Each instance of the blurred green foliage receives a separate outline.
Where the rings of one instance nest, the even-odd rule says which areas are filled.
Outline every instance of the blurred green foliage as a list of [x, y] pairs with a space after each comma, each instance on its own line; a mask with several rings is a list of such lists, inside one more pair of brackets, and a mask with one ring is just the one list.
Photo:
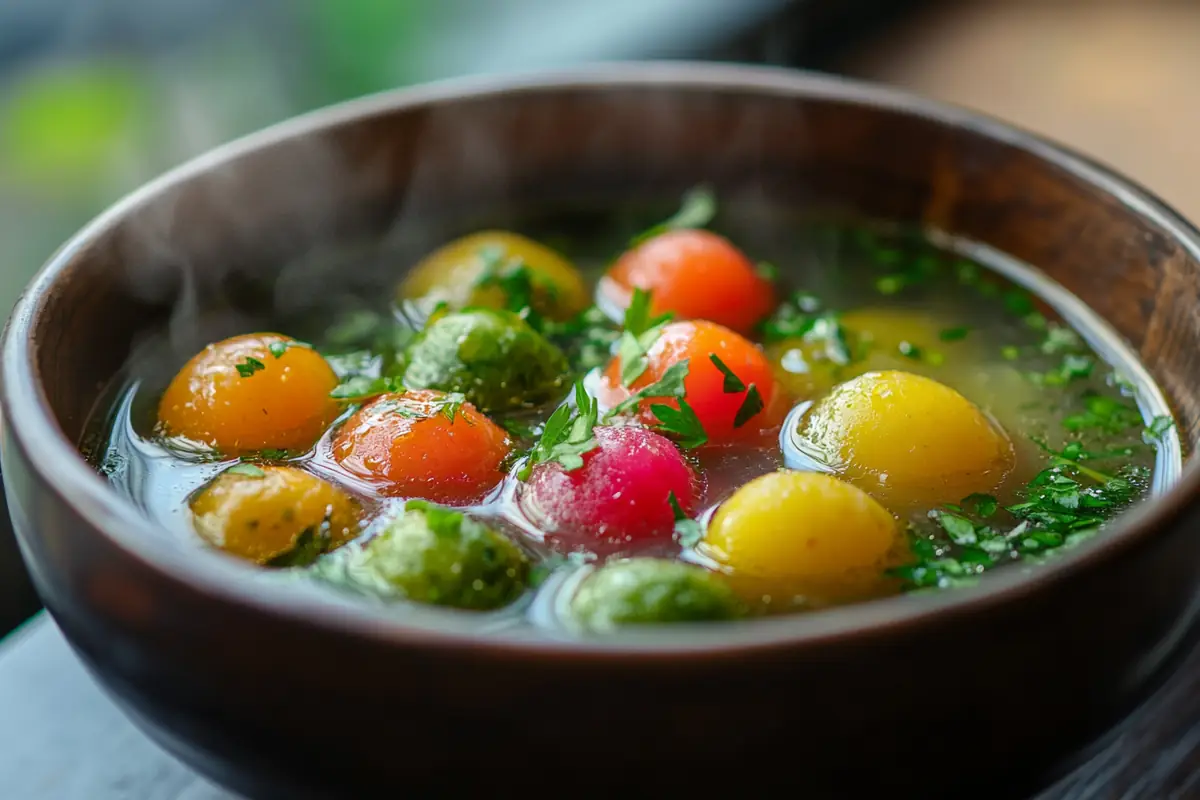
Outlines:
[[313, 57], [311, 103], [321, 105], [332, 101], [380, 91], [402, 82], [420, 62], [423, 39], [421, 33], [429, 11], [438, 5], [432, 0], [307, 0], [296, 4]]
[[133, 156], [137, 142], [143, 140], [149, 123], [150, 91], [134, 65], [126, 61], [103, 60], [73, 64], [57, 63], [46, 69], [29, 72], [0, 103], [0, 173], [10, 181], [41, 186], [52, 185], [80, 186], [106, 179], [115, 162]]
[[182, 46], [165, 49], [127, 47], [119, 52], [93, 54], [63, 51], [0, 77], [0, 309], [7, 309], [36, 268], [62, 240], [121, 195], [173, 165], [212, 146], [306, 110], [409, 83], [420, 70], [426, 41], [435, 40], [427, 26], [442, 4], [436, 0], [297, 0], [263, 6], [233, 19], [226, 19]]

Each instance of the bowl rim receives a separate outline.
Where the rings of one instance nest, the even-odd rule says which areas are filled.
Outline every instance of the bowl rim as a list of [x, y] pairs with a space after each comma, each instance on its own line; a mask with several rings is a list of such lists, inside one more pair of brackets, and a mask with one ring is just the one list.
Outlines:
[[646, 90], [735, 92], [828, 100], [872, 107], [923, 118], [1015, 147], [1048, 163], [1166, 230], [1195, 260], [1200, 261], [1200, 231], [1151, 192], [1073, 150], [984, 114], [901, 90], [852, 79], [787, 68], [684, 61], [601, 62], [566, 68], [452, 78], [364, 96], [296, 116], [203, 153], [132, 191], [77, 232], [50, 257], [23, 291], [7, 323], [0, 352], [0, 402], [8, 429], [39, 479], [121, 553], [176, 586], [257, 613], [319, 629], [323, 633], [364, 638], [380, 645], [466, 650], [497, 659], [538, 654], [559, 659], [668, 659], [684, 654], [709, 660], [731, 659], [755, 651], [818, 647], [903, 633], [919, 625], [985, 611], [1000, 604], [1039, 593], [1114, 558], [1166, 529], [1185, 511], [1200, 488], [1200, 459], [1185, 463], [1176, 483], [1154, 499], [1131, 509], [1102, 534], [1045, 563], [995, 571], [972, 587], [943, 592], [907, 594], [805, 614], [718, 624], [676, 625], [591, 638], [467, 627], [460, 611], [406, 608], [401, 615], [371, 603], [338, 599], [299, 582], [271, 586], [254, 578], [261, 570], [215, 553], [192, 552], [169, 540], [157, 525], [109, 487], [62, 432], [51, 411], [36, 368], [37, 341], [31, 336], [50, 290], [75, 257], [132, 211], [154, 201], [160, 193], [229, 161], [289, 139], [403, 109], [546, 91]]

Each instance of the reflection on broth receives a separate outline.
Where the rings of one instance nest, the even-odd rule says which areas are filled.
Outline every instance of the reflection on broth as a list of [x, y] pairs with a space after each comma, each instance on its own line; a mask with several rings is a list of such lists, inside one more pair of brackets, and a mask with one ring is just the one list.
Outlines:
[[181, 540], [400, 609], [406, 601], [488, 613], [487, 620], [597, 632], [637, 624], [719, 620], [801, 611], [908, 591], [955, 588], [1009, 562], [1047, 558], [1084, 540], [1179, 470], [1179, 442], [1161, 396], [1126, 350], [1058, 287], [1023, 288], [1044, 278], [991, 256], [1007, 277], [965, 256], [962, 244], [873, 224], [799, 224], [765, 233], [750, 207], [716, 210], [715, 197], [698, 189], [670, 219], [638, 234], [603, 214], [581, 212], [511, 231], [490, 230], [453, 241], [391, 278], [394, 306], [314, 311], [303, 319], [272, 321], [283, 333], [249, 333], [211, 343], [184, 366], [172, 361], [165, 377], [136, 357], [91, 425], [105, 443], [94, 455], [114, 485]]

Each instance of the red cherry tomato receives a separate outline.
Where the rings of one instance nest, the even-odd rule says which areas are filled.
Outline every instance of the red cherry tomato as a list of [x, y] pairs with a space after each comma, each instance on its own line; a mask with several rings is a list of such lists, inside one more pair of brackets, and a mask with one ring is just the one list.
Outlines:
[[652, 313], [673, 312], [678, 318], [709, 320], [746, 334], [775, 307], [773, 285], [759, 275], [748, 258], [723, 237], [705, 230], [669, 230], [625, 252], [602, 279], [599, 288], [602, 297], [620, 309], [628, 306], [633, 289], [639, 288], [652, 293]]
[[[630, 397], [632, 393], [660, 380], [670, 367], [686, 359], [689, 371], [684, 382], [685, 400], [694, 411], [711, 444], [760, 439], [774, 433], [786, 412], [786, 398], [777, 389], [771, 366], [762, 351], [750, 341], [722, 326], [706, 321], [668, 323], [647, 353], [647, 368], [628, 388], [621, 384], [622, 361], [619, 355], [608, 364], [599, 386], [598, 398], [603, 405], [611, 407]], [[654, 398], [641, 401], [638, 417], [645, 424], [654, 425], [659, 421], [649, 406], [656, 404], [679, 405], [675, 399]], [[734, 377], [730, 379], [714, 360], [715, 355]], [[751, 387], [761, 403], [753, 398]]]

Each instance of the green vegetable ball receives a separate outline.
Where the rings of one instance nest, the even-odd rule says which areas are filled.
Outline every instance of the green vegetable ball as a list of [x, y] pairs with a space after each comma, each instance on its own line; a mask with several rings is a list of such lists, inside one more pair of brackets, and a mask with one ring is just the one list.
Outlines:
[[318, 564], [317, 572], [323, 578], [383, 597], [397, 597], [420, 603], [473, 610], [490, 610], [510, 604], [522, 594], [529, 580], [530, 564], [524, 553], [505, 536], [461, 513], [420, 501], [408, 501], [404, 513], [361, 547], [338, 550]]
[[571, 602], [573, 617], [584, 627], [594, 631], [606, 631], [625, 625], [736, 619], [746, 613], [743, 604], [724, 580], [718, 575], [699, 567], [665, 559], [639, 558], [609, 563], [584, 580]]
[[563, 353], [514, 313], [502, 310], [475, 308], [435, 317], [411, 343], [406, 351], [402, 381], [409, 388], [461, 393], [484, 413], [507, 411], [541, 405], [561, 396], [569, 379], [569, 366]]

